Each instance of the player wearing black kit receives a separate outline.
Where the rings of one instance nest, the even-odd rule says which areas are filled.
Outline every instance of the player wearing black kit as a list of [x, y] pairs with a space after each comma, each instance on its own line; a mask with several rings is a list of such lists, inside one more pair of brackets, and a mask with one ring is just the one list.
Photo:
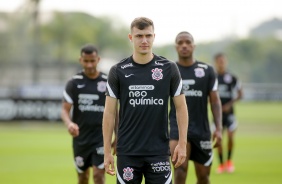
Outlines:
[[97, 49], [92, 45], [86, 45], [81, 50], [80, 62], [83, 67], [83, 71], [73, 76], [71, 80], [68, 81], [63, 95], [62, 119], [67, 127], [69, 132], [73, 137], [73, 142], [74, 162], [77, 170], [79, 183], [80, 184], [88, 183], [89, 177], [89, 167], [93, 167], [94, 184], [102, 183], [101, 184], [105, 183], [103, 158], [104, 156], [103, 151], [102, 120], [104, 108], [107, 77], [104, 73], [97, 71], [96, 67], [100, 60]]
[[235, 131], [237, 127], [237, 123], [234, 115], [234, 111], [233, 104], [242, 98], [242, 88], [240, 83], [234, 75], [227, 71], [227, 59], [223, 53], [217, 53], [214, 58], [215, 62], [215, 66], [218, 76], [219, 89], [219, 93], [222, 104], [222, 123], [223, 128], [227, 130], [228, 140], [227, 155], [226, 162], [224, 162], [223, 155], [223, 147], [221, 146], [218, 147], [218, 154], [220, 163], [217, 169], [217, 173], [221, 173], [225, 171], [232, 173], [235, 169], [234, 165], [232, 161], [232, 156], [234, 141], [234, 137]]
[[[187, 160], [180, 167], [175, 169], [175, 184], [185, 183], [188, 169], [188, 161], [189, 159], [194, 161], [198, 184], [209, 184], [209, 178], [210, 170], [213, 158], [211, 136], [210, 128], [209, 124], [207, 107], [209, 98], [211, 103], [211, 107], [216, 124], [217, 127], [215, 136], [216, 140], [216, 146], [221, 143], [221, 105], [217, 90], [217, 81], [215, 73], [212, 67], [202, 62], [194, 60], [193, 53], [195, 47], [193, 38], [191, 34], [187, 32], [180, 32], [176, 38], [176, 49], [178, 53], [178, 60], [177, 64], [183, 81], [183, 90], [186, 98], [189, 114], [188, 142], [187, 145]], [[177, 121], [175, 111], [175, 107], [172, 103], [169, 117], [170, 121], [170, 144], [172, 151], [178, 142], [178, 134]]]
[[155, 37], [153, 23], [150, 19], [143, 17], [134, 19], [131, 25], [131, 32], [128, 39], [133, 42], [134, 50], [133, 55], [123, 60], [112, 67], [109, 73], [107, 88], [105, 110], [103, 122], [103, 128], [105, 155], [105, 168], [107, 173], [114, 175], [115, 173], [113, 156], [110, 151], [110, 144], [113, 131], [116, 106], [114, 106], [118, 98], [120, 103], [117, 151], [117, 183], [131, 183], [138, 184], [142, 182], [142, 177], [145, 176], [145, 183], [153, 183], [168, 184], [172, 182], [172, 176], [169, 156], [170, 152], [169, 147], [168, 116], [168, 107], [169, 97], [172, 97], [175, 104], [179, 128], [180, 130], [179, 143], [174, 151], [175, 156], [172, 160], [176, 162], [175, 167], [177, 167], [186, 159], [186, 151], [188, 115], [184, 96], [182, 93], [182, 81], [176, 64], [152, 53], [152, 45]]

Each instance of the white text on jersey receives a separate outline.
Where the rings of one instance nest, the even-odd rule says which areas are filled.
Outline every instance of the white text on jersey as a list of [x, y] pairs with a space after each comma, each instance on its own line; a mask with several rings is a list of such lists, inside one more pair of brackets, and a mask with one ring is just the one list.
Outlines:
[[[154, 90], [154, 86], [152, 85], [132, 85], [128, 87], [132, 91], [129, 91], [129, 99], [130, 97], [129, 103], [134, 107], [137, 105], [162, 105], [164, 104], [164, 100], [162, 99], [157, 99], [153, 97], [147, 97], [148, 94], [147, 91]], [[143, 91], [138, 91], [141, 90]]]
[[102, 106], [95, 104], [94, 103], [95, 100], [99, 100], [99, 95], [93, 94], [81, 94], [79, 95], [78, 104], [79, 104], [78, 107], [81, 112], [88, 111], [103, 112], [104, 110], [104, 106]]

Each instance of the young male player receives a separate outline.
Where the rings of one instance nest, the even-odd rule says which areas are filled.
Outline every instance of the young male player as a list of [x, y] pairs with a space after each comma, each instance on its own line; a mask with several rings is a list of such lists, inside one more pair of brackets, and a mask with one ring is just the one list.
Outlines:
[[104, 110], [107, 76], [103, 73], [97, 70], [97, 66], [100, 60], [97, 48], [93, 45], [89, 44], [82, 47], [79, 61], [83, 68], [83, 70], [75, 75], [67, 82], [63, 97], [64, 97], [61, 116], [70, 134], [73, 138], [73, 147], [74, 161], [78, 176], [78, 184], [88, 184], [90, 166], [93, 170], [93, 179], [95, 184], [105, 184], [104, 156], [102, 129], [102, 119]]
[[[207, 64], [194, 59], [193, 54], [195, 47], [194, 40], [191, 34], [187, 32], [180, 32], [176, 37], [175, 41], [176, 45], [176, 50], [178, 54], [178, 58], [177, 65], [180, 71], [183, 82], [183, 90], [186, 98], [189, 115], [189, 124], [187, 146], [187, 160], [179, 168], [175, 168], [175, 179], [174, 177], [175, 184], [185, 184], [188, 171], [188, 161], [192, 160], [194, 163], [197, 179], [197, 184], [209, 184], [210, 182], [209, 178], [211, 166], [213, 158], [211, 135], [208, 117], [208, 101], [209, 99], [216, 127], [215, 136], [216, 142], [215, 146], [221, 145], [221, 105], [217, 90], [217, 79], [213, 68]], [[172, 152], [179, 140], [179, 139], [176, 115], [175, 107], [172, 103], [171, 107], [170, 118], [170, 142], [171, 150]]]
[[105, 109], [103, 121], [103, 128], [105, 155], [104, 159], [106, 172], [111, 175], [115, 175], [114, 158], [111, 154], [111, 142], [114, 125], [114, 120], [116, 109], [115, 105], [118, 99], [120, 103], [120, 117], [118, 130], [117, 149], [117, 183], [128, 183], [141, 184], [143, 175], [145, 179], [145, 183], [172, 183], [172, 177], [170, 161], [168, 122], [168, 100], [171, 96], [175, 105], [179, 130], [179, 141], [174, 150], [174, 155], [172, 159], [177, 167], [183, 163], [186, 158], [186, 152], [188, 116], [187, 108], [185, 98], [182, 92], [182, 81], [176, 64], [152, 53], [152, 48], [155, 37], [153, 21], [145, 17], [137, 17], [131, 24], [131, 31], [128, 37], [133, 45], [133, 55], [124, 59], [112, 67], [109, 74], [107, 86]]
[[234, 109], [233, 104], [238, 101], [242, 98], [242, 87], [238, 79], [234, 75], [227, 71], [227, 61], [226, 57], [223, 53], [219, 53], [214, 56], [215, 66], [218, 78], [219, 89], [219, 93], [222, 105], [222, 122], [223, 130], [227, 130], [228, 141], [227, 142], [227, 155], [226, 162], [224, 162], [223, 155], [223, 147], [221, 144], [218, 148], [218, 152], [219, 160], [220, 164], [217, 169], [217, 173], [221, 173], [225, 171], [230, 173], [234, 172], [235, 168], [232, 159], [232, 155], [234, 148], [234, 137], [235, 131], [237, 127], [237, 123], [234, 114]]

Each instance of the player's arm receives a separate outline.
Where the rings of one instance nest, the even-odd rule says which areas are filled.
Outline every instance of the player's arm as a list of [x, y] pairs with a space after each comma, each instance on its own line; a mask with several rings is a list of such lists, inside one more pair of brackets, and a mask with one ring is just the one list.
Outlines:
[[211, 111], [212, 111], [214, 121], [216, 129], [214, 133], [213, 141], [215, 139], [216, 143], [215, 143], [214, 147], [216, 147], [221, 144], [222, 136], [222, 111], [221, 102], [217, 91], [211, 91], [209, 95]]
[[105, 104], [105, 108], [103, 118], [103, 131], [104, 151], [104, 163], [106, 172], [111, 175], [115, 175], [114, 157], [113, 156], [111, 153], [111, 147], [112, 137], [115, 125], [115, 121], [117, 109], [117, 99], [109, 96], [107, 96], [106, 99]]
[[73, 122], [72, 121], [70, 117], [70, 111], [72, 107], [72, 104], [69, 103], [64, 101], [62, 104], [61, 116], [62, 120], [66, 126], [68, 130], [69, 133], [74, 137], [78, 136], [79, 134], [79, 128], [77, 124]]
[[119, 122], [119, 113], [118, 108], [118, 104], [117, 102], [117, 107], [115, 120], [114, 135], [114, 139], [111, 146], [112, 146], [113, 151], [113, 155], [117, 154], [116, 153], [117, 139], [118, 126]]
[[186, 159], [186, 154], [187, 150], [186, 149], [187, 141], [188, 121], [188, 113], [185, 96], [182, 93], [181, 95], [173, 97], [173, 101], [175, 106], [176, 112], [176, 116], [178, 125], [179, 137], [178, 143], [174, 151], [172, 161], [175, 162], [176, 160], [175, 168], [179, 167]]
[[237, 95], [236, 97], [231, 100], [227, 103], [222, 106], [222, 107], [223, 112], [229, 112], [231, 108], [234, 104], [236, 102], [242, 99], [243, 93], [243, 91], [241, 85], [237, 82], [239, 81], [236, 81], [236, 85], [235, 88]]

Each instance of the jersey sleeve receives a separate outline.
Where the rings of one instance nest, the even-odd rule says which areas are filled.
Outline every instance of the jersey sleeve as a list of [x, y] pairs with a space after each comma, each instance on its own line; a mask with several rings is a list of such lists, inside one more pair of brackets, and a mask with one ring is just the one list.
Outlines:
[[106, 93], [107, 96], [112, 96], [110, 97], [116, 98], [118, 99], [120, 95], [119, 94], [119, 82], [117, 72], [117, 65], [116, 65], [112, 66], [112, 67], [109, 72], [107, 84]]
[[67, 103], [73, 104], [73, 100], [74, 94], [73, 95], [74, 89], [73, 91], [74, 87], [74, 83], [73, 80], [70, 80], [66, 85], [65, 89], [63, 93], [63, 101], [65, 102], [69, 102]]
[[170, 86], [171, 86], [170, 90], [170, 94], [172, 97], [176, 96], [180, 96], [178, 95], [183, 94], [182, 83], [182, 81], [180, 73], [178, 68], [176, 64], [177, 63], [171, 62], [171, 77]]
[[217, 91], [218, 89], [218, 81], [217, 76], [213, 68], [214, 67], [209, 67], [209, 74], [210, 72], [209, 79], [209, 91]]

